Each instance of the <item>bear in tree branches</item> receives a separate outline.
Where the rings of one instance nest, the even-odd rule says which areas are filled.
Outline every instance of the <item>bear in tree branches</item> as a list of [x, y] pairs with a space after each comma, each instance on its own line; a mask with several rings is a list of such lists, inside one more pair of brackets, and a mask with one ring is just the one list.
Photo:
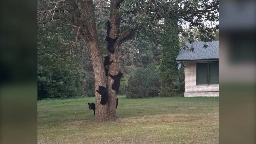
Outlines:
[[109, 20], [105, 23], [107, 30], [107, 36], [109, 36], [110, 32], [111, 27], [112, 29], [111, 24]]
[[114, 39], [110, 38], [112, 37], [106, 36], [105, 40], [109, 43], [108, 44], [107, 48], [110, 53], [114, 53], [114, 45], [118, 37], [117, 37]]
[[114, 44], [116, 41], [118, 37], [117, 37], [114, 39], [110, 38], [109, 36], [111, 28], [112, 28], [111, 25], [110, 21], [108, 20], [105, 24], [107, 28], [107, 35], [105, 39], [108, 43], [108, 44], [107, 48], [110, 53], [114, 53]]
[[108, 92], [107, 88], [103, 87], [104, 86], [99, 86], [99, 89], [95, 91], [97, 91], [101, 96], [101, 99], [100, 104], [105, 105], [107, 103], [108, 99]]
[[109, 56], [105, 56], [104, 59], [104, 63], [105, 73], [107, 77], [108, 75], [109, 64], [110, 66], [113, 61], [110, 61], [110, 57]]
[[118, 74], [113, 76], [110, 74], [109, 75], [114, 81], [112, 85], [112, 89], [116, 91], [116, 93], [118, 93], [120, 85], [120, 81], [123, 75], [120, 71]]
[[110, 61], [110, 57], [109, 56], [105, 56], [104, 59], [104, 66], [108, 66], [112, 64], [111, 63], [114, 61]]
[[94, 116], [95, 114], [95, 104], [93, 103], [88, 103], [89, 109], [94, 111]]
[[105, 71], [105, 75], [108, 76], [108, 70], [109, 68], [108, 67], [104, 67]]

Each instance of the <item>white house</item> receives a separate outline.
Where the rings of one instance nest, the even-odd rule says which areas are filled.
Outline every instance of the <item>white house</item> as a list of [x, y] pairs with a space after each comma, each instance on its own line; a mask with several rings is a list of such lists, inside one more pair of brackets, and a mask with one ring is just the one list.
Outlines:
[[198, 41], [199, 42], [187, 43], [186, 42], [187, 47], [191, 49], [190, 50], [186, 49], [182, 49], [179, 54], [176, 60], [182, 62], [184, 67], [185, 81], [185, 88], [184, 97], [189, 97], [208, 96], [210, 97], [215, 96], [219, 96], [219, 41], [206, 42]]

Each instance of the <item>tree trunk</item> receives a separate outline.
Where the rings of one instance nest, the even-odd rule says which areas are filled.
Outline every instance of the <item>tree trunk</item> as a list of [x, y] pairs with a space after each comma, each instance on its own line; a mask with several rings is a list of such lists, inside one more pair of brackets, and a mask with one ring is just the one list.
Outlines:
[[[111, 121], [115, 121], [116, 119], [116, 100], [117, 96], [116, 91], [112, 89], [112, 85], [114, 81], [109, 75], [108, 78], [108, 83], [107, 81], [108, 87], [109, 98], [108, 101], [108, 119]], [[118, 47], [120, 46], [116, 45], [114, 46], [115, 52], [115, 53], [110, 55], [111, 59], [112, 61], [113, 59], [113, 63], [110, 65], [109, 70], [109, 74], [113, 75], [117, 75], [118, 74], [120, 70], [119, 65], [120, 65], [119, 58], [120, 60], [120, 55], [118, 51]]]
[[[111, 3], [111, 10], [110, 17], [111, 27], [110, 31], [109, 36], [110, 37], [113, 39], [117, 38], [119, 36], [120, 22], [120, 18], [117, 3], [118, 5], [118, 0], [112, 0]], [[114, 81], [109, 75], [107, 79], [109, 81], [107, 82], [108, 88], [108, 95], [109, 93], [108, 102], [108, 115], [107, 120], [110, 121], [115, 121], [116, 119], [116, 97], [117, 99], [116, 91], [112, 89], [112, 85]], [[120, 69], [119, 66], [120, 63], [119, 62], [120, 57], [119, 50], [119, 44], [116, 42], [115, 41], [114, 48], [114, 53], [109, 53], [110, 57], [110, 61], [113, 61], [109, 68], [109, 74], [113, 75], [117, 75], [118, 74]]]
[[[87, 24], [87, 29], [83, 34], [81, 31], [80, 35], [86, 44], [89, 48], [92, 63], [94, 72], [95, 79], [95, 96], [96, 102], [95, 107], [96, 105], [95, 116], [95, 121], [101, 122], [110, 121], [115, 121], [116, 119], [116, 91], [112, 89], [112, 85], [114, 81], [111, 77], [108, 76], [106, 80], [105, 72], [102, 55], [99, 50], [99, 48], [97, 36], [97, 32], [96, 28], [95, 17], [92, 7], [94, 6], [91, 1], [86, 1], [85, 7], [87, 19], [91, 19], [90, 20]], [[112, 0], [111, 3], [111, 12], [110, 17], [111, 27], [109, 35], [109, 37], [113, 39], [117, 38], [119, 34], [120, 24], [120, 18], [117, 4], [124, 0]], [[119, 72], [119, 61], [120, 57], [119, 48], [120, 43], [116, 42], [114, 44], [114, 53], [109, 53], [110, 59], [110, 61], [113, 61], [111, 65], [109, 67], [109, 71], [108, 73], [112, 75], [117, 75]], [[98, 90], [100, 85], [101, 86], [108, 88], [108, 100], [107, 104], [104, 105], [100, 104], [101, 98], [101, 96], [96, 90]]]
[[102, 122], [107, 121], [108, 109], [107, 110], [108, 105], [107, 104], [105, 105], [100, 104], [101, 99], [101, 95], [97, 92], [96, 91], [97, 89], [98, 91], [99, 86], [103, 86], [106, 87], [105, 72], [104, 68], [102, 55], [100, 53], [98, 44], [97, 40], [95, 41], [93, 41], [88, 44], [90, 52], [91, 59], [94, 72], [95, 81], [95, 98], [96, 102], [95, 104], [96, 108], [95, 115], [95, 120], [99, 122]]

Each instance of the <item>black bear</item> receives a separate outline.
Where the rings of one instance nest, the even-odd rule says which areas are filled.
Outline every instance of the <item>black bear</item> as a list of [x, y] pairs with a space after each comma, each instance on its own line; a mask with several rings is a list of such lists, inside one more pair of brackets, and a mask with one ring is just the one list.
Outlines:
[[110, 57], [109, 56], [105, 56], [104, 59], [104, 66], [108, 66], [112, 64], [111, 63], [114, 61], [110, 61]]
[[95, 114], [95, 104], [93, 103], [88, 103], [89, 109], [94, 111], [94, 116]]
[[123, 75], [120, 71], [117, 75], [112, 76], [111, 74], [109, 75], [114, 81], [112, 85], [112, 89], [116, 91], [116, 93], [118, 93], [120, 85], [120, 79], [121, 79]]
[[118, 98], [116, 98], [116, 109], [118, 105]]
[[105, 39], [108, 43], [108, 44], [107, 48], [110, 53], [114, 53], [114, 45], [118, 37], [117, 37], [114, 39], [113, 39], [108, 36], [107, 35]]
[[104, 86], [99, 86], [99, 89], [95, 91], [97, 91], [101, 96], [101, 99], [100, 104], [105, 105], [107, 103], [108, 99], [108, 92], [107, 88], [103, 87]]
[[109, 36], [110, 32], [111, 27], [112, 29], [111, 24], [109, 20], [105, 23], [107, 30], [107, 36]]
[[105, 75], [108, 76], [108, 70], [109, 68], [108, 67], [104, 67], [105, 71]]
[[105, 56], [104, 59], [104, 63], [105, 73], [107, 77], [108, 75], [109, 64], [110, 66], [113, 61], [110, 61], [110, 60], [109, 56]]

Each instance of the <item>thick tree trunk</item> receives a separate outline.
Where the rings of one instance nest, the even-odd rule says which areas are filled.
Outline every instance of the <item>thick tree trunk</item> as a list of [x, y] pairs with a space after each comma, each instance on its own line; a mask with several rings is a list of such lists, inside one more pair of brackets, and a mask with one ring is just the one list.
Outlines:
[[105, 105], [100, 104], [101, 99], [101, 95], [97, 92], [96, 91], [97, 89], [98, 91], [99, 86], [103, 86], [106, 87], [105, 73], [104, 68], [102, 55], [101, 55], [99, 50], [98, 43], [97, 41], [93, 41], [88, 44], [90, 52], [91, 59], [93, 67], [95, 80], [95, 97], [96, 102], [95, 106], [96, 106], [95, 120], [99, 122], [101, 122], [108, 121], [107, 116], [108, 118], [108, 108], [107, 110], [108, 105], [107, 104]]
[[[112, 85], [114, 81], [109, 75], [108, 79], [108, 83], [107, 81], [108, 87], [109, 98], [108, 101], [108, 119], [111, 121], [115, 121], [116, 119], [116, 100], [117, 96], [116, 91], [112, 89]], [[120, 65], [119, 61], [120, 57], [119, 54], [120, 56], [118, 49], [118, 45], [114, 45], [115, 53], [110, 56], [113, 61], [113, 62], [110, 66], [109, 70], [109, 74], [113, 75], [117, 75], [119, 73], [120, 69]]]
[[[89, 18], [90, 20], [87, 24], [87, 29], [83, 32], [80, 33], [80, 35], [83, 39], [86, 44], [89, 48], [95, 77], [95, 95], [96, 102], [95, 106], [96, 106], [95, 120], [99, 122], [111, 121], [115, 121], [116, 119], [116, 91], [112, 89], [112, 85], [114, 81], [111, 77], [108, 76], [106, 80], [104, 65], [103, 62], [103, 58], [99, 50], [99, 46], [98, 43], [96, 25], [95, 20], [95, 16], [92, 8], [90, 7], [93, 7], [92, 1], [86, 1], [85, 7], [87, 12], [85, 13], [88, 20]], [[111, 27], [109, 35], [110, 38], [114, 39], [118, 37], [119, 36], [120, 22], [120, 18], [118, 10], [118, 3], [122, 2], [124, 0], [111, 0], [111, 10], [110, 19]], [[117, 75], [118, 74], [120, 69], [119, 66], [120, 53], [119, 52], [119, 46], [120, 44], [117, 38], [117, 40], [114, 44], [114, 53], [109, 53], [110, 59], [110, 61], [113, 61], [111, 65], [109, 67], [109, 74], [113, 75]], [[104, 105], [100, 104], [101, 100], [101, 96], [96, 90], [98, 90], [100, 85], [101, 86], [108, 88], [108, 102]]]
[[[109, 35], [110, 38], [114, 39], [118, 37], [119, 36], [120, 22], [120, 17], [118, 9], [118, 4], [119, 0], [112, 0], [111, 3], [111, 10], [110, 17], [111, 27]], [[109, 81], [107, 82], [108, 88], [108, 92], [109, 96], [108, 101], [108, 115], [107, 120], [110, 121], [115, 121], [116, 119], [116, 97], [117, 99], [116, 91], [112, 89], [112, 85], [114, 81], [111, 77], [108, 76], [107, 80]], [[115, 41], [114, 48], [114, 53], [109, 53], [110, 57], [110, 61], [113, 61], [109, 68], [109, 74], [113, 75], [117, 75], [118, 74], [120, 70], [119, 65], [120, 54], [119, 53], [119, 44], [116, 42]]]
[[85, 16], [87, 20], [84, 24], [86, 25], [85, 30], [82, 29], [81, 33], [80, 31], [80, 35], [89, 49], [95, 78], [95, 100], [96, 100], [95, 107], [95, 121], [99, 122], [103, 122], [108, 121], [115, 119], [115, 114], [110, 116], [109, 113], [109, 107], [111, 103], [112, 105], [112, 95], [111, 93], [108, 99], [110, 99], [107, 103], [103, 105], [99, 102], [101, 102], [101, 97], [102, 97], [96, 90], [99, 90], [99, 86], [102, 86], [106, 88], [108, 87], [111, 88], [110, 86], [107, 86], [105, 73], [105, 69], [104, 67], [102, 54], [101, 54], [99, 49], [99, 45], [96, 27], [95, 14], [94, 15], [95, 5], [93, 4], [93, 0], [87, 0], [89, 1], [85, 1], [82, 4]]

